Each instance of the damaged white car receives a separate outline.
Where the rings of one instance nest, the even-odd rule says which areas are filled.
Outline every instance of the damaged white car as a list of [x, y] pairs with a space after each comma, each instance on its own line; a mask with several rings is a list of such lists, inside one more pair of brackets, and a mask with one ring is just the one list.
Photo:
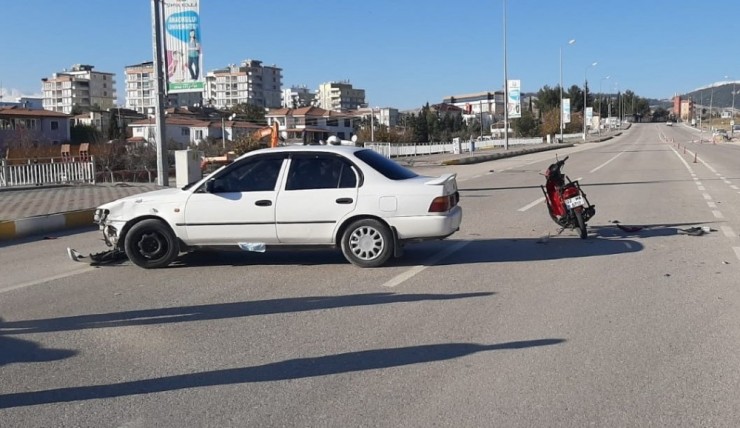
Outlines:
[[[392, 257], [401, 255], [403, 246], [408, 242], [446, 238], [460, 228], [462, 215], [455, 173], [436, 177], [421, 176], [372, 150], [345, 146], [290, 146], [253, 151], [244, 155], [201, 180], [182, 188], [165, 189], [127, 197], [101, 206], [96, 210], [95, 219], [110, 250], [88, 256], [94, 263], [125, 257], [142, 268], [162, 268], [173, 262], [181, 253], [200, 248], [232, 249], [261, 252], [276, 248], [339, 247], [348, 261], [360, 267], [376, 267], [385, 264]], [[83, 258], [76, 250], [68, 249], [69, 256], [78, 261]]]

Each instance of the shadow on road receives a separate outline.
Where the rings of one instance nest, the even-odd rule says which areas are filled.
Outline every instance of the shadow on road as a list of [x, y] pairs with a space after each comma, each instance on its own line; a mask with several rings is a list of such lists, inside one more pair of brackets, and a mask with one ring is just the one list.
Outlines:
[[381, 369], [449, 360], [463, 357], [480, 352], [514, 350], [553, 345], [564, 343], [565, 339], [540, 339], [487, 345], [472, 343], [457, 343], [437, 344], [369, 350], [314, 357], [293, 359], [257, 366], [217, 370], [204, 372], [165, 376], [155, 378], [109, 384], [61, 388], [42, 391], [24, 392], [0, 395], [0, 408], [9, 408], [45, 404], [120, 397], [204, 387], [236, 384], [290, 380]]
[[78, 351], [58, 349], [46, 349], [34, 342], [4, 336], [0, 335], [0, 367], [13, 363], [25, 363], [46, 362], [60, 360], [68, 358], [77, 354]]
[[427, 301], [444, 301], [469, 298], [492, 296], [493, 292], [478, 292], [454, 294], [413, 294], [375, 293], [335, 296], [314, 296], [295, 298], [286, 298], [257, 301], [147, 309], [119, 312], [44, 319], [17, 321], [0, 321], [0, 342], [4, 335], [23, 334], [130, 326], [163, 324], [244, 317], [252, 316], [313, 311], [336, 308], [353, 307]]

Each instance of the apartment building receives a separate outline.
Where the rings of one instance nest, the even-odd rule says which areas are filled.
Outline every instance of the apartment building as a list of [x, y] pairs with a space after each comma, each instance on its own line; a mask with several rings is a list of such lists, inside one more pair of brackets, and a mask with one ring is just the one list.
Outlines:
[[94, 71], [94, 66], [88, 65], [76, 64], [69, 69], [55, 74], [48, 78], [42, 78], [43, 104], [43, 109], [70, 114], [74, 105], [91, 108], [96, 106], [104, 110], [112, 107], [116, 104], [115, 74], [106, 72]]
[[261, 61], [248, 59], [237, 65], [230, 65], [226, 68], [214, 70], [207, 73], [206, 78], [205, 104], [221, 109], [227, 109], [239, 104], [246, 103], [266, 108], [280, 108], [282, 95], [282, 69], [276, 66], [263, 66]]
[[305, 86], [291, 86], [291, 88], [282, 90], [282, 100], [281, 104], [283, 108], [298, 108], [311, 106], [315, 99], [316, 93], [311, 91]]
[[[143, 114], [153, 114], [157, 95], [155, 83], [156, 83], [156, 75], [152, 61], [126, 66], [124, 71], [126, 84], [125, 103], [125, 107]], [[184, 107], [202, 105], [203, 92], [189, 92], [183, 93], [166, 94], [165, 107]]]
[[353, 110], [366, 106], [365, 97], [365, 90], [353, 88], [349, 81], [342, 81], [338, 82], [329, 82], [321, 84], [316, 95], [317, 106], [327, 110], [338, 111], [344, 111]]

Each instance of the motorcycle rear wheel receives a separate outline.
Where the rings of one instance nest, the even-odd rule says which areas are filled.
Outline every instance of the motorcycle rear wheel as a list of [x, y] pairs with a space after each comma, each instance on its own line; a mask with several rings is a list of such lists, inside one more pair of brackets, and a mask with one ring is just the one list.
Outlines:
[[574, 212], [578, 227], [580, 231], [580, 238], [582, 239], [586, 239], [587, 237], [587, 227], [585, 222], [583, 218], [583, 214], [581, 210], [577, 210]]

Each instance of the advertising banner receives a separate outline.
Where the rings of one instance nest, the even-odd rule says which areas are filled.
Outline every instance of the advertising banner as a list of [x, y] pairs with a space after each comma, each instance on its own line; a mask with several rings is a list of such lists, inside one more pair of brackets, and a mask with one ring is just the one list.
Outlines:
[[563, 123], [569, 123], [571, 122], [571, 118], [570, 99], [565, 97], [562, 101], [562, 110]]
[[521, 118], [521, 105], [520, 101], [521, 95], [520, 80], [508, 80], [507, 86], [508, 96], [507, 104], [508, 116], [510, 118]]
[[199, 8], [199, 0], [164, 0], [164, 19], [167, 79], [167, 93], [202, 92], [205, 86], [205, 82], [203, 70]]
[[592, 120], [593, 116], [593, 107], [587, 107], [586, 112], [586, 116], [587, 122], [590, 122]]

